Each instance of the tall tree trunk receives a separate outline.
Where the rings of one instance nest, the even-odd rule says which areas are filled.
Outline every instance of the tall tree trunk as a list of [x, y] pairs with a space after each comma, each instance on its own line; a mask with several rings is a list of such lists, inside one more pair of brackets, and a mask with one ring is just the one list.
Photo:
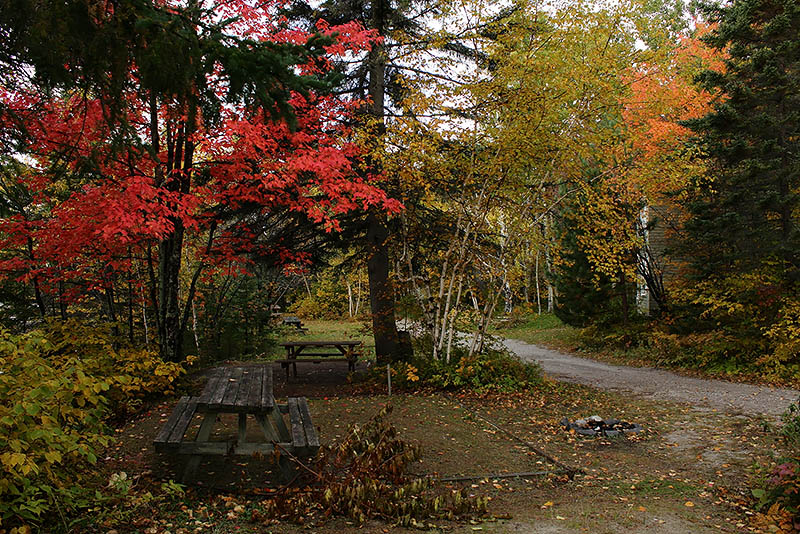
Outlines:
[[63, 280], [59, 280], [58, 287], [58, 296], [60, 316], [62, 321], [66, 321], [67, 317], [67, 304], [64, 293], [65, 289]]
[[[129, 270], [128, 275], [127, 287], [128, 293], [128, 335], [131, 346], [135, 343], [134, 331], [134, 294], [132, 282], [132, 272]], [[128, 250], [128, 256], [131, 267], [133, 264], [133, 260], [131, 247], [129, 245]]]
[[[159, 300], [160, 310], [159, 335], [160, 355], [165, 361], [180, 362], [183, 357], [183, 337], [185, 322], [181, 309], [179, 295], [181, 263], [185, 229], [180, 218], [172, 217], [173, 233], [159, 243]], [[171, 171], [164, 178], [164, 186], [169, 190], [189, 194], [191, 182], [190, 175], [193, 163], [194, 145], [192, 140], [196, 118], [196, 107], [192, 101], [187, 104], [188, 111], [186, 120], [180, 125], [173, 143], [168, 139], [168, 145], [174, 144], [174, 151], [172, 146], [168, 147], [168, 156], [167, 169]], [[190, 306], [191, 296], [188, 296], [186, 305]]]
[[393, 289], [389, 273], [390, 264], [387, 244], [388, 232], [386, 225], [374, 220], [379, 217], [371, 213], [367, 232], [368, 258], [367, 262], [370, 290], [370, 300], [377, 364], [384, 364], [392, 361], [397, 353], [398, 334], [396, 325]]
[[[397, 354], [398, 334], [395, 316], [395, 307], [392, 283], [390, 277], [390, 266], [388, 244], [388, 223], [385, 216], [372, 210], [367, 219], [368, 270], [373, 330], [377, 363], [382, 364], [391, 361]], [[384, 44], [376, 43], [369, 54], [369, 96], [371, 101], [370, 112], [376, 124], [375, 135], [380, 139], [385, 132], [384, 111], [386, 57]], [[381, 37], [385, 37], [388, 14], [388, 6], [385, 0], [375, 0], [372, 6], [372, 27]], [[380, 171], [377, 162], [371, 161], [373, 171]]]
[[[32, 284], [34, 291], [34, 297], [40, 314], [40, 318], [44, 320], [46, 316], [46, 310], [39, 283], [38, 276], [32, 276]], [[31, 237], [27, 237], [27, 245], [30, 261], [35, 259], [33, 248], [33, 241]]]
[[159, 275], [160, 289], [159, 300], [160, 306], [159, 337], [160, 355], [165, 361], [178, 362], [182, 357], [182, 345], [181, 318], [178, 292], [180, 280], [179, 275], [181, 260], [184, 231], [180, 222], [176, 220], [174, 233], [159, 243]]

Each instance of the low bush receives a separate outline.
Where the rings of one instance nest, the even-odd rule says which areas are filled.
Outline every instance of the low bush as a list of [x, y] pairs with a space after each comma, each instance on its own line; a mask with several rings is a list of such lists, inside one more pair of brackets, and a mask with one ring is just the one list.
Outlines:
[[395, 427], [386, 420], [391, 411], [391, 406], [387, 406], [365, 424], [352, 427], [344, 440], [330, 448], [323, 448], [311, 466], [300, 466], [308, 479], [302, 489], [289, 488], [284, 492], [260, 503], [250, 516], [255, 520], [269, 523], [278, 518], [306, 523], [315, 518], [322, 520], [332, 517], [345, 517], [360, 525], [369, 519], [380, 519], [398, 523], [403, 526], [429, 527], [428, 520], [474, 517], [485, 514], [488, 500], [484, 497], [470, 497], [466, 489], [437, 491], [431, 479], [415, 477], [407, 474], [407, 470], [419, 457], [419, 448], [398, 438]]
[[777, 460], [776, 464], [767, 470], [762, 470], [755, 488], [752, 492], [757, 501], [758, 514], [755, 519], [756, 525], [769, 532], [790, 533], [800, 533], [800, 455], [796, 454], [800, 449], [800, 398], [793, 402], [782, 416], [782, 424], [778, 431], [788, 450], [795, 453]]
[[756, 519], [757, 524], [763, 527], [768, 531], [788, 534], [796, 532], [800, 534], [800, 456], [795, 456], [780, 459], [778, 464], [771, 468], [762, 481], [759, 487], [751, 491], [758, 502], [759, 515]]
[[107, 445], [109, 440], [104, 423], [112, 414], [134, 410], [146, 395], [171, 390], [176, 379], [185, 371], [181, 365], [162, 361], [153, 353], [145, 350], [117, 349], [111, 335], [103, 330], [71, 322], [49, 324], [45, 328], [17, 336], [0, 329], [0, 452], [0, 463], [4, 467], [0, 479], [0, 528], [10, 524], [35, 524], [49, 513], [58, 510], [62, 515], [91, 504], [97, 496], [94, 489], [88, 490], [83, 482], [96, 460], [96, 449]]
[[800, 450], [800, 396], [795, 402], [790, 405], [782, 417], [782, 423], [780, 433], [785, 443], [790, 450]]
[[[469, 355], [467, 349], [460, 347], [454, 349], [450, 362], [424, 357], [431, 351], [425, 351], [424, 342], [414, 350], [416, 355], [410, 362], [395, 362], [392, 366], [392, 376], [393, 386], [399, 389], [416, 389], [420, 387], [428, 387], [445, 390], [459, 390], [466, 389], [478, 392], [497, 391], [506, 392], [522, 390], [542, 383], [542, 371], [538, 365], [524, 362], [508, 351], [498, 347], [488, 347], [480, 354]], [[385, 369], [376, 369], [374, 377], [376, 381], [385, 380]]]

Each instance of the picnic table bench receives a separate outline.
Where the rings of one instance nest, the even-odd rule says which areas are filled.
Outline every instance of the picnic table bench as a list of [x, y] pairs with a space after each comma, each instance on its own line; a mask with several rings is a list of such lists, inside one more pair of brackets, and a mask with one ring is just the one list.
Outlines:
[[[275, 403], [272, 387], [272, 370], [265, 366], [216, 368], [212, 371], [202, 393], [198, 396], [184, 396], [180, 400], [154, 440], [154, 446], [158, 452], [187, 456], [189, 460], [183, 478], [191, 477], [203, 456], [267, 456], [277, 449], [280, 453], [279, 466], [284, 476], [288, 478], [291, 472], [283, 452], [300, 458], [314, 456], [320, 445], [305, 397], [289, 398], [284, 406]], [[213, 428], [220, 414], [238, 414], [238, 433], [236, 439], [224, 441], [210, 441]], [[247, 427], [248, 417], [252, 417], [260, 428], [265, 440], [247, 441]], [[193, 441], [186, 439], [186, 434], [196, 414], [202, 415], [203, 419]]]
[[293, 326], [302, 333], [308, 332], [308, 328], [305, 328], [302, 322], [298, 317], [292, 316], [284, 316], [282, 321], [285, 326]]
[[293, 341], [278, 343], [286, 349], [286, 359], [276, 360], [286, 371], [287, 380], [289, 376], [289, 366], [293, 368], [293, 376], [297, 377], [297, 363], [304, 362], [319, 364], [324, 361], [346, 361], [350, 372], [354, 371], [362, 341], [346, 340], [334, 340], [330, 341]]

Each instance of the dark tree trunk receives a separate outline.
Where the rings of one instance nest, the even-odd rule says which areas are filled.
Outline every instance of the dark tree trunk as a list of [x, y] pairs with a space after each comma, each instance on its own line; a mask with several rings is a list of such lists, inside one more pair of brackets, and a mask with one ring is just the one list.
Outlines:
[[[185, 325], [179, 299], [180, 273], [185, 229], [181, 220], [177, 217], [172, 219], [173, 233], [159, 243], [159, 306], [160, 310], [159, 333], [160, 357], [166, 361], [179, 362], [183, 357], [183, 335]], [[184, 194], [189, 194], [191, 182], [190, 175], [193, 163], [194, 144], [191, 140], [196, 118], [196, 109], [191, 102], [188, 106], [187, 120], [178, 128], [175, 138], [171, 140], [168, 134], [168, 155], [167, 168], [169, 172], [164, 177], [164, 187], [172, 191], [179, 191]]]
[[[390, 277], [390, 265], [388, 243], [389, 232], [386, 217], [373, 211], [368, 216], [367, 238], [368, 256], [368, 273], [374, 338], [377, 363], [392, 361], [397, 355], [398, 333], [395, 318], [395, 307], [392, 283]], [[369, 94], [371, 101], [370, 113], [376, 122], [375, 135], [380, 139], [384, 133], [384, 107], [386, 56], [383, 44], [376, 44], [369, 53]], [[379, 35], [384, 36], [387, 24], [388, 10], [385, 0], [378, 0], [373, 3], [372, 16], [372, 27]], [[380, 171], [376, 163], [372, 162], [373, 171]]]
[[58, 294], [59, 303], [59, 308], [60, 314], [62, 321], [66, 321], [67, 317], [67, 305], [64, 294], [64, 282], [59, 280], [58, 287], [59, 296]]
[[181, 316], [178, 292], [180, 280], [179, 276], [183, 239], [183, 229], [180, 225], [179, 221], [175, 221], [176, 226], [173, 234], [159, 244], [159, 309], [161, 316], [159, 322], [159, 336], [160, 356], [166, 361], [177, 362], [182, 360], [182, 347], [183, 333], [181, 329]]
[[[128, 293], [127, 299], [128, 307], [128, 336], [129, 342], [132, 347], [135, 341], [134, 332], [134, 294], [132, 282], [132, 273], [128, 273], [127, 287]], [[129, 254], [129, 261], [132, 269], [133, 263], [132, 252], [130, 246], [128, 250]]]
[[[32, 278], [32, 284], [34, 291], [34, 297], [40, 314], [40, 318], [44, 320], [46, 316], [46, 310], [44, 300], [43, 300], [37, 275]], [[28, 236], [27, 243], [29, 257], [32, 261], [35, 259], [33, 251], [33, 240]]]
[[387, 245], [388, 231], [384, 222], [379, 215], [370, 214], [368, 218], [369, 225], [367, 231], [368, 260], [367, 264], [370, 289], [370, 299], [375, 347], [377, 363], [384, 364], [393, 360], [397, 355], [398, 334], [396, 325], [393, 289], [390, 277], [389, 268], [390, 264]]

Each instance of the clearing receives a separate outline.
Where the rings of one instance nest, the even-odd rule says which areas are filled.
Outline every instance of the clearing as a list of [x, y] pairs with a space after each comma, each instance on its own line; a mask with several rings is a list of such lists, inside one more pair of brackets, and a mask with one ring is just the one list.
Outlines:
[[[561, 375], [577, 381], [576, 374], [587, 373], [605, 388], [626, 389], [654, 398], [643, 398], [580, 384], [551, 382], [539, 390], [523, 394], [485, 396], [436, 394], [365, 394], [362, 389], [347, 382], [345, 367], [336, 364], [308, 366], [287, 384], [279, 368], [275, 370], [275, 397], [306, 395], [323, 444], [339, 439], [352, 424], [364, 422], [388, 402], [395, 406], [391, 418], [402, 438], [421, 444], [424, 453], [414, 472], [444, 476], [527, 472], [547, 469], [548, 461], [480, 419], [486, 418], [562, 461], [586, 471], [572, 481], [557, 475], [525, 479], [486, 478], [449, 485], [454, 488], [466, 486], [476, 494], [491, 496], [489, 511], [496, 518], [473, 524], [443, 522], [436, 528], [453, 532], [598, 533], [696, 533], [753, 531], [748, 525], [748, 481], [754, 464], [765, 464], [780, 446], [773, 431], [774, 417], [757, 412], [740, 413], [745, 404], [727, 412], [728, 400], [719, 405], [700, 388], [679, 387], [700, 397], [674, 397], [672, 388], [636, 389], [617, 368], [596, 367], [596, 362], [563, 371], [568, 355], [560, 354]], [[408, 530], [374, 521], [360, 527], [341, 519], [320, 525], [312, 519], [304, 525], [252, 523], [250, 511], [259, 505], [253, 491], [270, 483], [260, 464], [224, 460], [202, 464], [207, 474], [201, 485], [189, 490], [185, 505], [140, 515], [124, 526], [109, 522], [101, 526], [119, 531], [183, 534], [190, 532], [295, 532], [300, 529], [323, 533], [404, 532]], [[120, 431], [121, 440], [102, 462], [104, 473], [126, 471], [144, 486], [167, 469], [149, 443], [171, 408], [172, 402], [159, 404]], [[595, 414], [641, 423], [646, 431], [623, 439], [582, 438], [564, 431], [558, 423], [564, 416], [573, 419]], [[538, 347], [516, 345], [525, 358], [551, 354]], [[596, 378], [603, 373], [617, 374], [615, 381]], [[712, 400], [699, 409], [695, 404], [706, 397]], [[204, 376], [197, 375], [194, 387], [199, 388]], [[554, 363], [542, 360], [545, 370]], [[777, 405], [762, 413], [772, 414]]]

